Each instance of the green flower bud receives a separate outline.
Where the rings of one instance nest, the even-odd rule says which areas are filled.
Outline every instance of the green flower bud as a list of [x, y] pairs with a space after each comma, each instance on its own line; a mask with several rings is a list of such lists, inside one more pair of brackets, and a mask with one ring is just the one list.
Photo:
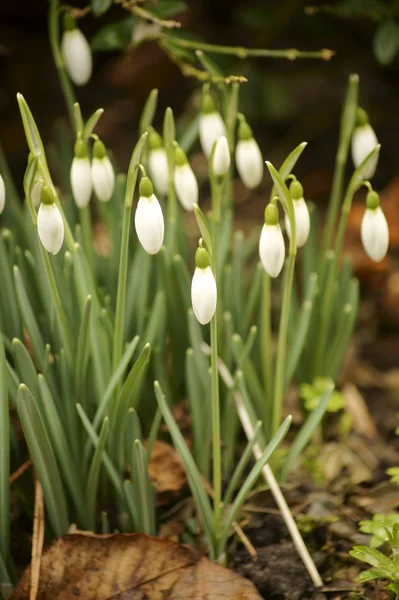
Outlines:
[[86, 158], [87, 156], [86, 145], [83, 139], [79, 138], [76, 142], [74, 148], [74, 154], [76, 158]]
[[216, 109], [214, 101], [212, 97], [209, 93], [207, 93], [203, 95], [202, 100], [202, 113], [207, 114], [208, 114], [212, 113], [216, 111]]
[[182, 166], [188, 163], [187, 157], [185, 153], [180, 147], [181, 146], [176, 145], [174, 152], [174, 159], [176, 166]]
[[364, 108], [358, 107], [356, 111], [356, 116], [355, 125], [356, 127], [360, 127], [369, 123], [369, 118], [367, 112], [363, 109]]
[[246, 121], [244, 116], [242, 115], [241, 115], [239, 120], [238, 135], [239, 140], [249, 140], [253, 138], [253, 133], [251, 128]]
[[278, 209], [276, 204], [270, 203], [266, 206], [266, 207], [264, 215], [265, 217], [265, 221], [266, 225], [277, 225], [279, 221], [279, 214]]
[[63, 21], [64, 30], [67, 31], [71, 31], [75, 29], [76, 29], [77, 25], [76, 26], [76, 21], [73, 17], [69, 12], [65, 12], [64, 14]]
[[196, 267], [201, 269], [205, 269], [210, 266], [210, 258], [208, 253], [206, 249], [202, 247], [199, 247], [196, 252], [195, 259]]
[[302, 198], [303, 198], [303, 187], [299, 181], [295, 180], [291, 182], [289, 190], [292, 199], [294, 200], [298, 200]]
[[372, 190], [368, 192], [366, 199], [366, 207], [371, 210], [374, 210], [378, 208], [380, 204], [379, 196], [377, 192], [373, 190]]
[[156, 149], [162, 147], [162, 139], [160, 135], [153, 129], [151, 128], [149, 135], [148, 141], [149, 143], [149, 147], [151, 150]]
[[93, 157], [100, 160], [106, 157], [107, 156], [107, 152], [105, 146], [103, 142], [99, 140], [96, 140], [93, 146]]
[[52, 191], [47, 185], [43, 185], [41, 192], [41, 203], [45, 205], [50, 205], [54, 204], [54, 196]]
[[140, 192], [140, 196], [142, 197], [151, 198], [153, 194], [153, 186], [149, 178], [147, 177], [143, 177], [140, 182], [139, 190]]

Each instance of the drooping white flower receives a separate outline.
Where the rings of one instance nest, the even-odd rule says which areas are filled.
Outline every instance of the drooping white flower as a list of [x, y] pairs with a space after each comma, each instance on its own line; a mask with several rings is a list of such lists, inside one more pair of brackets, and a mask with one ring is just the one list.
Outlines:
[[39, 237], [42, 244], [46, 250], [54, 255], [58, 253], [62, 246], [64, 237], [64, 225], [62, 216], [54, 201], [53, 195], [48, 186], [43, 186], [41, 194], [41, 203], [38, 211], [37, 220], [37, 225]]
[[140, 196], [135, 215], [135, 226], [137, 235], [141, 244], [146, 252], [152, 255], [158, 253], [162, 246], [164, 238], [164, 220], [162, 210], [159, 202], [153, 192], [153, 187], [150, 180], [146, 177], [143, 177], [140, 183]]
[[177, 196], [181, 204], [185, 210], [190, 211], [194, 210], [194, 206], [198, 201], [198, 184], [194, 173], [183, 150], [178, 146], [176, 146], [174, 156], [175, 161], [174, 176], [174, 184]]
[[115, 185], [115, 176], [113, 168], [108, 156], [104, 145], [100, 140], [96, 140], [93, 147], [93, 156], [91, 168], [91, 177], [94, 190], [98, 199], [103, 202], [108, 202], [112, 197]]
[[0, 215], [3, 211], [5, 206], [6, 196], [6, 191], [4, 181], [1, 175], [0, 176]]
[[226, 136], [226, 127], [220, 114], [216, 109], [213, 99], [209, 94], [204, 94], [202, 102], [202, 110], [199, 123], [199, 135], [202, 149], [207, 158], [209, 158], [211, 154], [214, 142], [222, 136]]
[[[293, 181], [290, 186], [290, 194], [293, 200], [294, 211], [296, 226], [296, 244], [297, 248], [302, 247], [306, 242], [309, 236], [310, 228], [310, 216], [308, 207], [303, 197], [303, 186], [297, 181]], [[287, 215], [285, 212], [285, 225], [288, 236], [290, 239], [290, 223]]]
[[217, 290], [215, 278], [210, 265], [209, 255], [204, 248], [198, 248], [196, 255], [196, 268], [193, 276], [191, 288], [191, 297], [194, 314], [199, 322], [204, 325], [210, 322], [215, 313], [217, 304]]
[[252, 130], [241, 115], [239, 126], [238, 139], [235, 155], [236, 164], [238, 172], [245, 186], [249, 189], [254, 189], [262, 182], [264, 166], [262, 154], [256, 141], [253, 137]]
[[61, 43], [61, 49], [62, 55], [66, 69], [71, 79], [75, 85], [80, 86], [86, 85], [91, 76], [92, 70], [92, 55], [90, 45], [81, 30], [76, 27], [76, 23], [70, 14], [66, 13], [64, 20], [64, 31]]
[[263, 267], [270, 277], [275, 278], [279, 275], [283, 267], [285, 258], [285, 247], [283, 235], [278, 220], [278, 211], [277, 206], [273, 204], [269, 204], [266, 208], [265, 213], [265, 223], [263, 226], [259, 243], [259, 254]]
[[368, 193], [366, 204], [366, 208], [361, 225], [361, 240], [366, 253], [374, 262], [379, 262], [383, 260], [387, 252], [389, 244], [389, 231], [387, 222], [384, 214], [379, 205], [379, 198], [377, 193], [373, 191]]
[[70, 179], [73, 195], [77, 206], [81, 209], [88, 205], [91, 197], [93, 188], [91, 174], [91, 168], [90, 161], [87, 155], [84, 141], [80, 139], [75, 144], [75, 155], [71, 167]]
[[214, 174], [218, 177], [224, 177], [227, 173], [230, 167], [231, 162], [229, 146], [227, 140], [226, 136], [222, 136], [217, 140], [213, 156], [213, 170]]
[[[358, 107], [356, 125], [352, 135], [351, 145], [352, 155], [352, 159], [356, 169], [378, 144], [378, 140], [374, 131], [369, 122], [367, 113], [362, 109]], [[363, 174], [363, 179], [371, 179], [375, 173], [378, 161], [378, 153], [369, 163], [367, 170]]]
[[162, 144], [162, 138], [155, 130], [151, 130], [149, 137], [149, 143], [148, 166], [151, 177], [157, 193], [162, 196], [168, 196], [168, 185], [169, 171], [166, 151]]

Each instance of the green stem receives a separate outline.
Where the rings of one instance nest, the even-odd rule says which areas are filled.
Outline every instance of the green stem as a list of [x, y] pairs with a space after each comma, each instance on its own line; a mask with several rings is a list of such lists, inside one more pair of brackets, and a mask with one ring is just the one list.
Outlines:
[[50, 0], [50, 4], [48, 16], [48, 26], [50, 43], [54, 61], [58, 74], [61, 86], [68, 112], [70, 121], [75, 131], [76, 127], [74, 113], [74, 105], [76, 101], [73, 88], [66, 71], [65, 68], [60, 48], [59, 33], [59, 0]]
[[[270, 410], [270, 405], [272, 393], [272, 347], [271, 324], [271, 277], [264, 271], [262, 275], [262, 293], [261, 316], [261, 351], [265, 398], [266, 405]], [[264, 424], [265, 428], [271, 423], [269, 418], [269, 422]]]
[[118, 279], [117, 296], [114, 335], [112, 361], [112, 371], [114, 372], [118, 365], [121, 359], [123, 347], [124, 325], [125, 312], [128, 254], [129, 239], [131, 215], [132, 206], [125, 203], [124, 212], [123, 225], [120, 255]]
[[83, 243], [84, 249], [87, 259], [90, 270], [94, 275], [95, 271], [95, 262], [93, 248], [90, 210], [89, 205], [79, 210], [81, 227], [82, 227]]
[[[214, 503], [214, 520], [215, 542], [215, 550], [216, 558], [219, 558], [219, 545], [221, 525], [221, 481], [222, 477], [221, 454], [220, 414], [219, 384], [218, 377], [218, 371], [217, 310], [211, 322], [211, 362], [212, 384], [212, 429], [213, 451], [213, 481]], [[215, 262], [213, 258], [213, 268], [215, 268]]]

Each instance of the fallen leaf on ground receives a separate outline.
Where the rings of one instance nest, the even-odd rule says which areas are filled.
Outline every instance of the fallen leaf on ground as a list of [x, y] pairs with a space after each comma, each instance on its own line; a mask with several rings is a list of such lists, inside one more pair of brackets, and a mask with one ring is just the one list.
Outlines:
[[[75, 534], [65, 536], [55, 541], [43, 554], [37, 600], [70, 600], [75, 597], [84, 600], [166, 600], [262, 600], [253, 584], [230, 570], [215, 564], [204, 558], [197, 557], [193, 550], [170, 541], [150, 537], [143, 534], [126, 534], [95, 536], [89, 537]], [[30, 567], [25, 572], [10, 600], [29, 600]]]
[[150, 478], [155, 487], [158, 505], [162, 505], [170, 503], [175, 497], [178, 492], [186, 485], [187, 481], [186, 472], [179, 456], [175, 449], [171, 445], [157, 439], [153, 446], [149, 463], [149, 472]]

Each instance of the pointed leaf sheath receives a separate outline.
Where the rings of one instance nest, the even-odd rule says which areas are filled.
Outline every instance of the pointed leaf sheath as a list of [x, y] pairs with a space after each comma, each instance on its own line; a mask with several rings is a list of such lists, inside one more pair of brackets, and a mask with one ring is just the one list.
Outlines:
[[273, 225], [264, 224], [260, 237], [259, 248], [259, 253], [262, 264], [265, 270], [271, 278], [276, 278], [280, 273], [284, 264], [285, 256], [285, 245], [281, 229], [279, 224]]
[[82, 209], [87, 206], [90, 200], [92, 193], [91, 165], [89, 160], [87, 157], [81, 158], [75, 157], [72, 162], [70, 178], [73, 195], [77, 206]]
[[55, 203], [51, 204], [47, 204], [41, 203], [38, 211], [37, 224], [39, 237], [42, 244], [46, 250], [54, 255], [58, 253], [62, 246], [64, 237], [64, 223], [60, 212]]
[[215, 111], [210, 113], [201, 113], [199, 127], [199, 135], [202, 149], [207, 158], [209, 158], [211, 154], [214, 142], [219, 138], [226, 135], [226, 129], [222, 118], [219, 112]]
[[41, 201], [41, 193], [43, 185], [43, 181], [41, 180], [36, 180], [33, 185], [31, 193], [31, 198], [34, 206], [37, 210], [39, 208]]
[[148, 160], [148, 165], [151, 178], [157, 192], [161, 196], [168, 196], [168, 165], [166, 152], [164, 146], [150, 150]]
[[[310, 230], [310, 217], [308, 207], [303, 197], [297, 200], [293, 200], [294, 210], [296, 225], [296, 242], [297, 248], [302, 247], [306, 242], [308, 238]], [[285, 224], [288, 236], [290, 239], [290, 225], [288, 217], [285, 212]]]
[[[353, 133], [351, 145], [352, 149], [352, 159], [356, 169], [378, 144], [378, 140], [374, 131], [370, 124], [366, 122], [366, 124], [356, 127]], [[370, 163], [367, 170], [363, 175], [363, 179], [371, 179], [375, 173], [378, 161], [378, 153]]]
[[139, 198], [135, 215], [135, 226], [138, 238], [145, 251], [152, 255], [158, 253], [162, 246], [164, 238], [164, 220], [162, 210], [159, 201], [153, 193], [150, 198], [143, 196]]
[[238, 172], [245, 186], [249, 189], [253, 189], [260, 185], [263, 177], [263, 158], [259, 146], [253, 137], [247, 140], [240, 140], [237, 142], [235, 158]]
[[65, 31], [62, 38], [61, 49], [62, 54], [66, 69], [71, 79], [75, 85], [80, 86], [86, 85], [91, 76], [92, 70], [92, 56], [90, 47], [86, 38], [77, 27], [69, 31]]
[[191, 167], [188, 163], [181, 165], [176, 165], [174, 171], [174, 183], [177, 196], [181, 204], [185, 210], [190, 211], [194, 210], [194, 204], [198, 204], [198, 184], [194, 173]]
[[192, 281], [191, 292], [192, 305], [194, 313], [198, 321], [203, 325], [204, 325], [210, 322], [216, 310], [217, 300], [217, 291], [216, 282], [211, 267], [209, 266], [203, 269], [196, 266]]
[[383, 260], [387, 252], [389, 244], [389, 234], [388, 225], [384, 214], [380, 207], [378, 207], [374, 210], [366, 208], [361, 225], [361, 238], [364, 249], [369, 258], [375, 262], [379, 262]]
[[115, 176], [113, 168], [108, 156], [104, 156], [103, 158], [98, 158], [94, 157], [92, 161], [91, 174], [92, 181], [95, 193], [98, 199], [103, 202], [108, 202], [112, 197], [115, 184]]
[[213, 157], [213, 171], [216, 176], [220, 177], [224, 177], [227, 173], [230, 167], [231, 160], [230, 157], [230, 152], [227, 140], [225, 136], [221, 136], [217, 141]]
[[1, 175], [0, 176], [0, 215], [3, 211], [5, 206], [6, 197], [6, 193], [4, 181]]

